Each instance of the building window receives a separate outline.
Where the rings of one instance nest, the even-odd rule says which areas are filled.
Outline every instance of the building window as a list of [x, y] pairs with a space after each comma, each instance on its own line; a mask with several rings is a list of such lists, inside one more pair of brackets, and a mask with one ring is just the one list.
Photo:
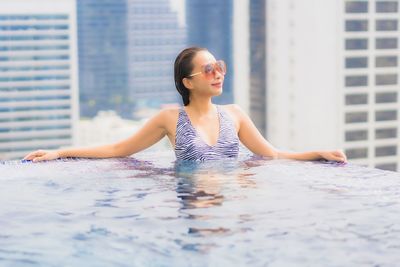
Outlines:
[[367, 13], [368, 11], [368, 2], [352, 1], [347, 1], [345, 4], [345, 12], [348, 13]]
[[345, 67], [349, 69], [356, 68], [367, 68], [368, 66], [368, 58], [366, 57], [348, 57], [350, 58], [346, 58], [345, 65]]
[[348, 159], [352, 159], [367, 158], [368, 154], [368, 149], [366, 148], [356, 148], [352, 149], [346, 149], [346, 152], [345, 150]]
[[375, 60], [375, 66], [378, 67], [394, 67], [398, 66], [398, 60], [397, 56], [377, 56]]
[[375, 130], [375, 139], [388, 139], [397, 138], [397, 128], [380, 128]]
[[367, 140], [368, 138], [368, 131], [366, 130], [353, 130], [351, 131], [346, 131], [345, 134], [345, 141], [358, 141]]
[[378, 31], [397, 31], [398, 27], [398, 21], [396, 20], [378, 20], [376, 21], [375, 30]]
[[354, 38], [352, 39], [346, 39], [345, 42], [345, 46], [346, 50], [364, 50], [368, 49], [368, 39], [362, 38]]
[[377, 157], [392, 156], [396, 156], [397, 154], [397, 146], [393, 146], [393, 145], [391, 146], [384, 146], [376, 147], [375, 150], [375, 156]]
[[376, 93], [375, 98], [375, 103], [395, 103], [399, 102], [397, 100], [398, 96], [397, 92], [389, 92], [387, 93]]
[[368, 95], [366, 94], [352, 94], [350, 95], [346, 95], [345, 97], [345, 101], [346, 105], [360, 105], [367, 104], [368, 102]]
[[398, 42], [397, 38], [376, 38], [375, 48], [378, 49], [396, 49], [398, 46]]
[[375, 85], [396, 85], [398, 79], [397, 74], [377, 74], [375, 77]]
[[347, 112], [345, 116], [345, 122], [348, 123], [360, 123], [367, 122], [368, 120], [368, 113], [366, 112]]
[[354, 76], [346, 76], [345, 79], [345, 85], [346, 87], [350, 87], [367, 86], [368, 84], [368, 76], [364, 75], [358, 75]]
[[376, 2], [376, 12], [379, 13], [394, 13], [398, 11], [398, 5], [397, 1], [380, 1]]
[[397, 120], [397, 110], [390, 110], [388, 111], [376, 111], [375, 114], [375, 121], [386, 121]]
[[345, 25], [345, 31], [348, 32], [353, 32], [368, 31], [368, 20], [346, 20]]
[[389, 171], [397, 171], [397, 164], [395, 163], [387, 163], [383, 164], [379, 164], [375, 165], [376, 168]]

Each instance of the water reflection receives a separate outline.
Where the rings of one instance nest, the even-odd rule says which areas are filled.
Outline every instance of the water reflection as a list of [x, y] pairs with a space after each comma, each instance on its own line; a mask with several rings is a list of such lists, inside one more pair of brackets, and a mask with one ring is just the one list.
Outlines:
[[244, 162], [229, 160], [230, 161], [223, 160], [225, 161], [201, 162], [179, 161], [175, 162], [175, 175], [177, 179], [177, 187], [176, 189], [177, 195], [181, 200], [182, 210], [198, 208], [205, 208], [222, 205], [225, 198], [222, 192], [223, 190], [232, 189], [232, 184], [235, 183], [240, 187], [255, 187], [255, 182], [251, 179], [252, 173], [246, 173], [240, 172], [239, 168]]
[[182, 209], [204, 208], [222, 205], [224, 197], [221, 193], [222, 180], [226, 180], [226, 173], [222, 170], [208, 168], [210, 164], [194, 162], [176, 162], [175, 167], [175, 173], [177, 180], [177, 189], [176, 187], [177, 197], [181, 199]]
[[[242, 188], [255, 188], [256, 184], [252, 177], [254, 174], [244, 169], [243, 166], [247, 166], [245, 161], [229, 160], [229, 161], [200, 162], [179, 161], [175, 162], [176, 190], [178, 199], [180, 199], [181, 206], [179, 210], [183, 217], [189, 220], [187, 232], [189, 236], [198, 237], [214, 237], [230, 235], [239, 232], [243, 232], [248, 229], [241, 229], [241, 226], [236, 225], [233, 227], [228, 224], [215, 224], [216, 219], [225, 216], [218, 211], [225, 201], [232, 201], [231, 195], [239, 196]], [[217, 245], [213, 242], [209, 242], [200, 244], [196, 243], [183, 243], [182, 247], [202, 252], [206, 252]], [[243, 219], [246, 221], [251, 217], [249, 214], [239, 214], [236, 216], [235, 221]]]

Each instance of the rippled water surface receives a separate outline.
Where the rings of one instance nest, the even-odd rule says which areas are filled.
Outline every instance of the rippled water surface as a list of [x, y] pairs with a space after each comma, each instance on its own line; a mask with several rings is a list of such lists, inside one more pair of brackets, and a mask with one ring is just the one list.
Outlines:
[[176, 163], [172, 153], [141, 153], [133, 158], [96, 160], [72, 159], [40, 163], [9, 161], [0, 163], [0, 266], [396, 266], [400, 260], [400, 174], [348, 164], [344, 165], [328, 162], [305, 162], [263, 159], [242, 155], [239, 160], [202, 163]]

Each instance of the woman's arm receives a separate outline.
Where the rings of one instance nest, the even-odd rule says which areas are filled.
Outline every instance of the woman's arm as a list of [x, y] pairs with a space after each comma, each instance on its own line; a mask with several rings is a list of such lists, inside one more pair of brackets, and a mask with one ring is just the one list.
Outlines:
[[130, 137], [117, 143], [107, 145], [84, 148], [72, 148], [53, 151], [40, 150], [30, 153], [23, 158], [26, 160], [31, 160], [35, 162], [39, 161], [56, 159], [57, 158], [74, 157], [97, 158], [125, 157], [138, 152], [147, 148], [159, 141], [165, 136], [167, 132], [165, 126], [167, 122], [168, 110], [162, 110], [148, 121], [145, 124], [141, 129]]
[[316, 151], [297, 153], [280, 151], [272, 146], [260, 133], [251, 120], [248, 115], [244, 113], [238, 105], [232, 105], [231, 109], [238, 121], [239, 129], [238, 133], [240, 141], [246, 146], [249, 150], [258, 155], [270, 157], [275, 159], [279, 159], [283, 158], [287, 159], [304, 160], [313, 160], [324, 159], [338, 161], [343, 162], [347, 161], [345, 154], [341, 150], [333, 151]]

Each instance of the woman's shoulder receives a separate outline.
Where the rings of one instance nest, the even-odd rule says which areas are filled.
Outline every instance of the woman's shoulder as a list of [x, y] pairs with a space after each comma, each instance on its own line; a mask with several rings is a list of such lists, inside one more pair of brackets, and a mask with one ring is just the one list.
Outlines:
[[225, 105], [219, 105], [223, 110], [227, 111], [227, 112], [232, 114], [234, 117], [239, 116], [244, 113], [241, 107], [237, 104], [227, 104]]
[[182, 108], [179, 106], [177, 106], [173, 105], [175, 106], [170, 106], [162, 108], [156, 116], [158, 116], [158, 117], [166, 122], [168, 122], [172, 120], [176, 120], [179, 114], [179, 110]]
[[243, 113], [244, 115], [243, 111], [239, 105], [235, 104], [228, 104], [226, 105], [219, 105], [219, 107], [223, 109], [231, 118], [234, 122], [237, 129], [239, 129], [239, 126], [242, 119]]
[[169, 132], [173, 128], [177, 121], [179, 113], [179, 106], [169, 106], [163, 108], [150, 119], [160, 127], [167, 129]]

